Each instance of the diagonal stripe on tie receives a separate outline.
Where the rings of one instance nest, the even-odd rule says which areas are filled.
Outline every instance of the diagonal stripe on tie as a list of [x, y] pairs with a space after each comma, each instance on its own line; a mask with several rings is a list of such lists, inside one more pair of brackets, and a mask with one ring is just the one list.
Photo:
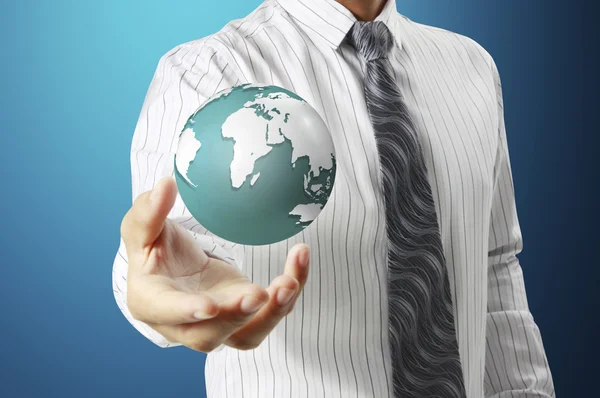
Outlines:
[[393, 369], [393, 398], [418, 397], [434, 397], [453, 398], [466, 396], [455, 328], [451, 293], [432, 191], [427, 176], [427, 169], [414, 124], [411, 120], [396, 82], [387, 55], [393, 44], [393, 37], [383, 21], [366, 22], [357, 20], [348, 34], [348, 40], [366, 62], [364, 87], [368, 111], [374, 130], [380, 161], [386, 212], [386, 228], [388, 239], [389, 334]]

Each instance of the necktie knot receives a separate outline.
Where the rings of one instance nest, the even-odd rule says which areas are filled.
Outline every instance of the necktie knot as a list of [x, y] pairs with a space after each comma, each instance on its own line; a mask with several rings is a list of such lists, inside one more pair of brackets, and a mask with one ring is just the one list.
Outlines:
[[349, 32], [348, 37], [350, 43], [364, 59], [366, 61], [370, 61], [382, 58], [386, 58], [389, 51], [393, 43], [393, 39], [391, 33], [383, 21], [356, 21]]

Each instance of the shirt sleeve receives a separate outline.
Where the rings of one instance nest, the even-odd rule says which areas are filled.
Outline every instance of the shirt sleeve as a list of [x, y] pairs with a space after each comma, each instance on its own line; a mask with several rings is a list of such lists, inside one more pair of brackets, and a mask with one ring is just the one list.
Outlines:
[[[196, 41], [177, 46], [161, 57], [147, 92], [134, 132], [130, 152], [132, 191], [132, 202], [140, 194], [152, 189], [157, 181], [165, 176], [174, 175], [174, 156], [177, 148], [179, 135], [188, 119], [208, 97], [223, 89], [239, 84], [239, 80], [234, 69], [215, 52], [209, 45]], [[204, 250], [211, 256], [219, 258], [241, 268], [243, 255], [239, 246], [218, 237], [208, 231], [193, 218], [178, 192], [175, 204], [167, 217], [187, 230]], [[119, 308], [127, 320], [145, 337], [160, 347], [170, 347], [182, 345], [168, 340], [146, 324], [133, 318], [127, 306], [127, 277], [128, 261], [124, 243], [121, 237], [119, 248], [113, 263], [112, 282], [115, 300]]]
[[500, 398], [555, 397], [554, 385], [539, 330], [529, 309], [526, 294], [522, 270], [517, 255], [522, 250], [523, 242], [515, 205], [514, 188], [510, 164], [504, 120], [502, 89], [499, 74], [493, 59], [492, 66], [498, 106], [498, 118], [499, 134], [494, 173], [494, 191], [491, 211], [488, 260], [488, 293], [485, 377], [485, 385], [486, 397]]

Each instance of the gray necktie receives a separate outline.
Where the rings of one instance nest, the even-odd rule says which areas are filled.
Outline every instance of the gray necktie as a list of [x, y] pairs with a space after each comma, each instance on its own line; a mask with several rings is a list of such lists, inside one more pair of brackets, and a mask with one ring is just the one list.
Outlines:
[[356, 21], [348, 34], [348, 41], [366, 62], [364, 87], [368, 112], [374, 129], [381, 168], [386, 211], [386, 225], [388, 240], [388, 264], [389, 332], [393, 369], [393, 398], [416, 397], [434, 397], [453, 398], [466, 396], [454, 323], [452, 298], [434, 202], [423, 155], [414, 124], [411, 120], [396, 82], [387, 56], [393, 45], [393, 37], [383, 21], [368, 22]]

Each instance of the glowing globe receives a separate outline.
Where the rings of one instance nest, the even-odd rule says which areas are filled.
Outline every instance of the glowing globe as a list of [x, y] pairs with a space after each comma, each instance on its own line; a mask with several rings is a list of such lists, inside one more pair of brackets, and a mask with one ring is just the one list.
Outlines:
[[190, 116], [180, 135], [175, 158], [175, 177], [181, 198], [194, 218], [212, 233], [228, 241], [246, 245], [263, 245], [279, 242], [298, 234], [315, 220], [326, 204], [334, 185], [336, 170], [335, 150], [330, 133], [317, 111], [298, 95], [286, 89], [274, 85], [242, 84], [219, 92], [206, 100], [194, 114]]

